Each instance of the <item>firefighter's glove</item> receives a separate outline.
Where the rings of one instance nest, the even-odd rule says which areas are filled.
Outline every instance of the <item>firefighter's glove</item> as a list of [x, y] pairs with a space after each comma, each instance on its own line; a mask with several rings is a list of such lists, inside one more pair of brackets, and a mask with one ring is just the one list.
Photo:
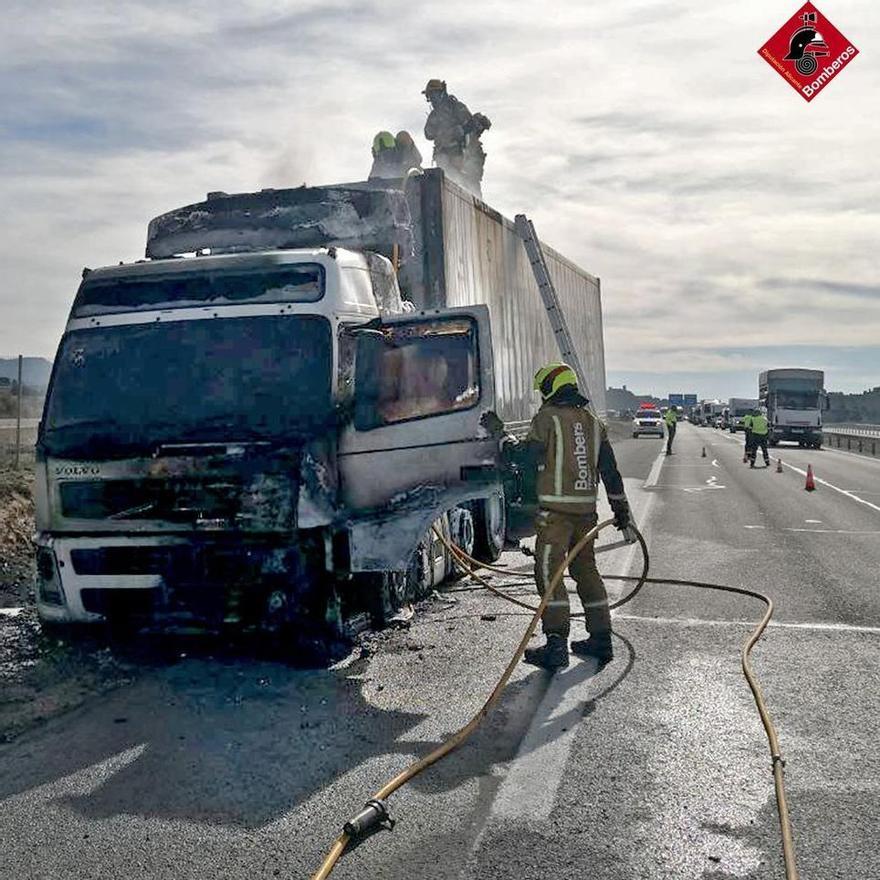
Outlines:
[[622, 504], [614, 505], [612, 509], [614, 513], [613, 525], [619, 530], [623, 531], [629, 526], [631, 521], [630, 516], [630, 512], [628, 504], [624, 503]]

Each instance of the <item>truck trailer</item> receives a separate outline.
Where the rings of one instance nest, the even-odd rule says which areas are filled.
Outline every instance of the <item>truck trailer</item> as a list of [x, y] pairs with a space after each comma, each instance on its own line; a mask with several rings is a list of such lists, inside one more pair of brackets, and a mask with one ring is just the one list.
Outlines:
[[824, 389], [824, 372], [820, 370], [791, 368], [768, 370], [759, 374], [759, 395], [762, 406], [766, 407], [770, 430], [769, 443], [774, 446], [781, 441], [793, 441], [804, 447], [819, 449], [822, 444], [822, 411], [827, 407]]
[[[156, 217], [149, 225], [145, 260], [84, 272], [55, 360], [37, 443], [37, 604], [42, 620], [61, 624], [138, 617], [169, 626], [177, 622], [279, 628], [310, 621], [344, 630], [355, 619], [380, 622], [401, 605], [423, 595], [455, 569], [432, 526], [487, 561], [498, 557], [506, 541], [526, 531], [515, 490], [499, 468], [499, 438], [522, 432], [539, 405], [531, 381], [537, 367], [560, 356], [524, 248], [510, 221], [444, 177], [439, 169], [406, 179], [237, 194], [211, 193], [206, 200]], [[605, 375], [599, 280], [546, 246], [544, 254], [599, 413], [604, 410]]]

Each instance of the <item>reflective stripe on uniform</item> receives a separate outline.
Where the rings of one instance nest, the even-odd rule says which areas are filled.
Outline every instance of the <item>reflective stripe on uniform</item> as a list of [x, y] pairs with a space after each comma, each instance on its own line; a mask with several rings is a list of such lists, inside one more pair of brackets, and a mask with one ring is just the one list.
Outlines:
[[550, 561], [551, 545], [548, 543], [544, 545], [542, 563], [542, 574], [543, 584], [545, 589], [549, 586], [550, 580], [550, 576], [549, 567]]
[[592, 420], [593, 424], [593, 474], [594, 484], [598, 484], [597, 476], [598, 470], [598, 463], [601, 440], [601, 426], [598, 418], [594, 417]]
[[594, 491], [593, 493], [578, 496], [558, 495], [538, 495], [539, 501], [557, 503], [576, 503], [595, 502], [597, 496]]
[[563, 462], [564, 454], [564, 440], [560, 421], [558, 417], [554, 415], [553, 420], [556, 437], [555, 456], [555, 475], [554, 488], [557, 495], [561, 495], [562, 491]]
[[626, 496], [625, 493], [615, 494], [607, 493], [607, 497], [609, 501], [626, 500]]

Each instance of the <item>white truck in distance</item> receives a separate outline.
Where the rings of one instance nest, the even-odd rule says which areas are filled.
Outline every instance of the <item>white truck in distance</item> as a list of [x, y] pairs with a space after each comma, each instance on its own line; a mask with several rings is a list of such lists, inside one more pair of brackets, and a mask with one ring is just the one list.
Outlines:
[[758, 399], [734, 398], [730, 398], [728, 403], [729, 415], [729, 429], [731, 433], [735, 433], [740, 430], [744, 430], [743, 418], [761, 405]]
[[769, 444], [775, 446], [781, 441], [794, 441], [802, 447], [819, 449], [822, 444], [822, 411], [827, 408], [824, 386], [824, 372], [819, 370], [790, 368], [768, 370], [759, 375], [759, 394], [761, 406], [766, 407], [770, 430]]

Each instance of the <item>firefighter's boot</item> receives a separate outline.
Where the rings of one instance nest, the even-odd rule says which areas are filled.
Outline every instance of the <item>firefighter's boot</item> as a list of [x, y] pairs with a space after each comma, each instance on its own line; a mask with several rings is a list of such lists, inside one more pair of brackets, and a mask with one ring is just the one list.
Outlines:
[[546, 644], [540, 647], [526, 649], [523, 656], [523, 662], [550, 670], [554, 670], [568, 666], [569, 662], [567, 640], [564, 636], [556, 634], [548, 634]]
[[571, 646], [571, 651], [579, 657], [596, 659], [600, 665], [608, 664], [613, 658], [613, 650], [610, 633], [598, 634], [585, 640], [580, 640], [572, 641]]

